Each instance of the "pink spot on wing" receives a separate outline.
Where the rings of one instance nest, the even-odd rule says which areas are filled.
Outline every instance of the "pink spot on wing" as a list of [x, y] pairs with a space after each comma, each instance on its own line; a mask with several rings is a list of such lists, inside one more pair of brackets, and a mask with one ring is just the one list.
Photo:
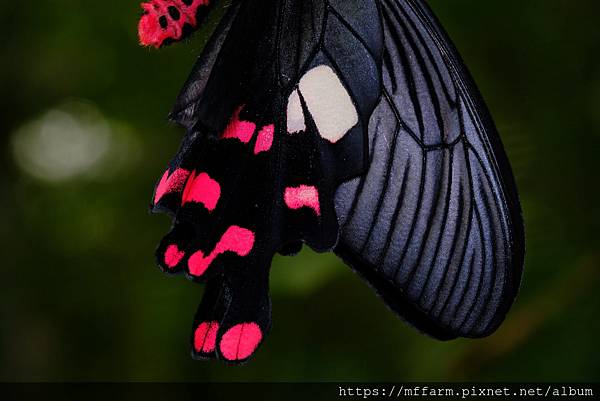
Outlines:
[[168, 246], [165, 252], [164, 257], [164, 261], [167, 266], [172, 269], [178, 264], [184, 256], [186, 252], [179, 250], [177, 245], [173, 244]]
[[196, 352], [210, 353], [214, 351], [216, 346], [216, 339], [219, 326], [218, 322], [214, 321], [209, 322], [203, 322], [199, 325], [195, 331], [194, 336], [194, 348]]
[[196, 176], [196, 172], [193, 172], [188, 181], [182, 196], [182, 205], [189, 202], [202, 203], [209, 211], [213, 211], [216, 207], [220, 197], [221, 191], [219, 183], [213, 179], [206, 173], [202, 172]]
[[270, 125], [264, 126], [258, 134], [254, 150], [254, 155], [265, 151], [269, 151], [272, 145], [274, 133], [274, 125], [272, 124]]
[[230, 121], [221, 136], [222, 139], [234, 138], [239, 139], [243, 143], [248, 143], [251, 139], [254, 132], [256, 128], [256, 124], [246, 121], [241, 121], [239, 118], [241, 112], [244, 106], [240, 106], [234, 113]]
[[219, 346], [222, 356], [229, 360], [242, 360], [248, 358], [254, 352], [261, 341], [263, 336], [260, 327], [253, 322], [238, 324], [229, 329], [222, 337]]
[[224, 233], [212, 252], [207, 256], [200, 250], [191, 255], [188, 262], [189, 271], [191, 275], [199, 277], [206, 271], [218, 255], [228, 251], [233, 252], [243, 257], [248, 255], [252, 249], [254, 244], [254, 232], [237, 226], [231, 226]]
[[156, 189], [154, 200], [155, 205], [166, 193], [178, 192], [183, 188], [185, 183], [190, 173], [190, 171], [181, 168], [177, 168], [172, 174], [169, 174], [169, 170], [165, 171]]
[[299, 209], [303, 207], [308, 207], [314, 210], [317, 215], [320, 215], [320, 207], [318, 191], [314, 186], [301, 185], [298, 187], [289, 187], [285, 189], [284, 200], [287, 206], [291, 209]]

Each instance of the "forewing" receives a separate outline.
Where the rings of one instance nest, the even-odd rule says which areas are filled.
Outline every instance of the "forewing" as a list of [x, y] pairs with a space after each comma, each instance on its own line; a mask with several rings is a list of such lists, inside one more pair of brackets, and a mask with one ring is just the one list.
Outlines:
[[521, 213], [513, 177], [498, 135], [487, 110], [455, 49], [426, 5], [420, 0], [379, 0], [384, 35], [383, 74], [383, 94], [369, 124], [369, 170], [363, 177], [344, 183], [336, 193], [336, 207], [343, 233], [335, 251], [368, 281], [392, 309], [424, 332], [441, 339], [485, 336], [494, 331], [502, 321], [516, 294], [520, 280], [523, 261], [524, 243]]

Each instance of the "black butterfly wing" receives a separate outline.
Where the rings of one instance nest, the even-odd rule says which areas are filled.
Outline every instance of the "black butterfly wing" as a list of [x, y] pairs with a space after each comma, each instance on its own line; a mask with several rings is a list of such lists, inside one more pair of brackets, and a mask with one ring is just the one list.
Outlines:
[[202, 53], [196, 62], [191, 73], [179, 94], [169, 116], [170, 120], [179, 124], [188, 130], [191, 130], [198, 118], [196, 109], [203, 95], [224, 43], [227, 38], [234, 20], [238, 13], [240, 5], [238, 1], [230, 5], [213, 33], [206, 44]]
[[242, 362], [252, 355], [270, 328], [270, 301], [268, 295], [268, 274], [272, 257], [277, 252], [292, 253], [303, 242], [320, 251], [331, 250], [337, 242], [339, 229], [335, 211], [335, 190], [344, 181], [363, 174], [367, 164], [368, 121], [381, 95], [381, 56], [384, 43], [376, 3], [335, 0], [243, 0], [235, 3], [192, 73], [177, 102], [171, 117], [188, 129], [179, 152], [157, 185], [153, 202], [154, 211], [166, 211], [173, 215], [173, 228], [157, 248], [157, 262], [166, 273], [184, 273], [195, 281], [208, 281], [206, 295], [196, 315], [193, 342], [196, 357], [218, 356], [231, 362]]
[[294, 253], [303, 241], [319, 251], [334, 250], [360, 273], [395, 311], [422, 330], [438, 338], [485, 335], [497, 328], [517, 292], [523, 256], [523, 230], [514, 182], [494, 126], [454, 49], [424, 4], [416, 1], [268, 0], [235, 1], [185, 85], [171, 116], [188, 130], [180, 150], [156, 187], [152, 208], [174, 215], [174, 227], [157, 248], [157, 261], [169, 273], [184, 272], [193, 280], [208, 280], [206, 294], [195, 320], [193, 342], [195, 357], [219, 356], [230, 361], [245, 361], [255, 350], [270, 327], [270, 301], [268, 295], [268, 272], [274, 252]]
[[515, 297], [520, 283], [524, 253], [524, 237], [521, 213], [514, 180], [498, 135], [486, 107], [452, 44], [425, 3], [420, 0], [379, 0], [384, 35], [383, 78], [384, 85], [382, 97], [371, 119], [369, 130], [370, 157], [368, 174], [340, 186], [336, 196], [336, 205], [342, 233], [336, 252], [370, 283], [392, 309], [422, 331], [443, 340], [459, 336], [476, 337], [488, 335], [498, 327]]

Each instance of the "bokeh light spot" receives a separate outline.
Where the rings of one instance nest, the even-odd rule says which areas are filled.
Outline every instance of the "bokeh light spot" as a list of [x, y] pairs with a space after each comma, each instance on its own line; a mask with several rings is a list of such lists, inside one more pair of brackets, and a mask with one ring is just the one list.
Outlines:
[[83, 100], [70, 100], [46, 112], [40, 117], [22, 126], [12, 136], [13, 153], [17, 165], [29, 175], [46, 182], [57, 183], [85, 178], [96, 178], [114, 171], [119, 166], [115, 164], [115, 159], [122, 160], [123, 148], [131, 145], [130, 135], [120, 135], [125, 133], [124, 127], [118, 127], [118, 136], [114, 125], [91, 103]]

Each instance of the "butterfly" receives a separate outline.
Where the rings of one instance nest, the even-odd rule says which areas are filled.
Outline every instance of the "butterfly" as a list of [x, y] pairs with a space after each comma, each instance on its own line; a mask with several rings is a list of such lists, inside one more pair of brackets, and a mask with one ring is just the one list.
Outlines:
[[[498, 134], [486, 107], [457, 51], [424, 0], [233, 0], [197, 61], [169, 117], [187, 131], [181, 146], [155, 187], [150, 210], [170, 214], [173, 226], [155, 251], [158, 264], [167, 274], [182, 274], [206, 287], [194, 320], [191, 338], [192, 356], [199, 359], [218, 358], [231, 363], [243, 363], [254, 355], [272, 326], [268, 278], [274, 254], [295, 255], [305, 244], [317, 252], [333, 251], [374, 289], [392, 311], [423, 333], [440, 340], [488, 336], [500, 326], [518, 291], [524, 260], [524, 229], [515, 181]], [[139, 27], [140, 43], [157, 48], [179, 40], [195, 28], [212, 5], [208, 0], [153, 0], [145, 4]]]

